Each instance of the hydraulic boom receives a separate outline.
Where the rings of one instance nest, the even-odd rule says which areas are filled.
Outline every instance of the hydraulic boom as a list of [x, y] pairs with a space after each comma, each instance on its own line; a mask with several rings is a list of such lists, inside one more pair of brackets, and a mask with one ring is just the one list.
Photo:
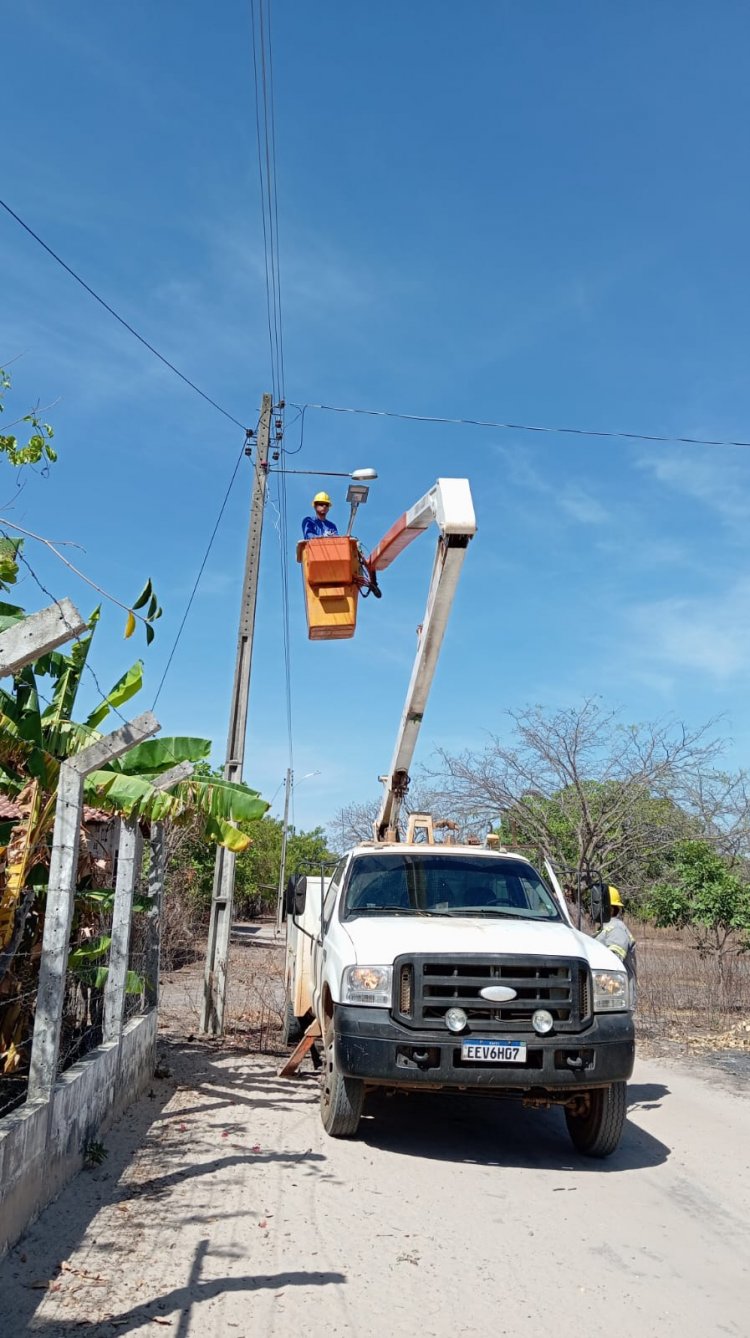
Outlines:
[[419, 631], [419, 643], [389, 771], [383, 779], [384, 793], [374, 831], [375, 840], [397, 842], [400, 809], [409, 784], [409, 771], [466, 550], [477, 528], [469, 482], [465, 479], [439, 479], [429, 491], [394, 524], [369, 557], [366, 565], [372, 574], [383, 570], [421, 533], [435, 523], [440, 530], [424, 618]]

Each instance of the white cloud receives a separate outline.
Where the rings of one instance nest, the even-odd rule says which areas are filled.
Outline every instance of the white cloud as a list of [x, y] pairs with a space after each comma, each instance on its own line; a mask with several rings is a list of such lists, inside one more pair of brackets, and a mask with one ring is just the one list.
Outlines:
[[597, 526], [605, 525], [611, 523], [611, 514], [595, 496], [581, 486], [569, 485], [560, 496], [559, 500], [562, 508], [575, 520], [583, 524]]
[[611, 513], [595, 495], [592, 491], [575, 482], [569, 483], [561, 491], [537, 470], [531, 460], [528, 447], [509, 447], [500, 443], [495, 447], [496, 452], [505, 463], [507, 476], [520, 488], [550, 499], [573, 520], [584, 525], [603, 526], [611, 523]]
[[745, 674], [750, 668], [750, 580], [742, 580], [718, 597], [670, 598], [634, 606], [625, 617], [635, 640], [636, 657], [644, 661], [651, 660], [677, 671], [697, 671], [722, 684]]
[[638, 463], [639, 468], [649, 473], [667, 488], [692, 498], [717, 514], [727, 523], [745, 525], [750, 518], [750, 454], [728, 454], [704, 448], [699, 456], [688, 450], [675, 451], [652, 458], [642, 458]]

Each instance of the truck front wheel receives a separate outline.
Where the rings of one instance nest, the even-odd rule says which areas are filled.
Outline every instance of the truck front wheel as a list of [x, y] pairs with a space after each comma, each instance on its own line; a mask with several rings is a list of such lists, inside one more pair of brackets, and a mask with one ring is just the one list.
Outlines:
[[362, 1112], [364, 1097], [364, 1083], [360, 1080], [344, 1076], [336, 1064], [335, 1055], [333, 1020], [327, 1024], [324, 1040], [325, 1051], [320, 1103], [322, 1123], [327, 1133], [334, 1138], [352, 1137], [357, 1131]]
[[612, 1083], [609, 1087], [580, 1093], [580, 1108], [575, 1111], [566, 1108], [565, 1115], [569, 1135], [576, 1150], [588, 1156], [602, 1158], [611, 1155], [616, 1149], [619, 1143], [627, 1111], [626, 1081]]
[[285, 1001], [282, 1022], [281, 1042], [283, 1046], [295, 1045], [301, 1040], [304, 1033], [303, 1025], [295, 1015], [293, 1005], [288, 997]]

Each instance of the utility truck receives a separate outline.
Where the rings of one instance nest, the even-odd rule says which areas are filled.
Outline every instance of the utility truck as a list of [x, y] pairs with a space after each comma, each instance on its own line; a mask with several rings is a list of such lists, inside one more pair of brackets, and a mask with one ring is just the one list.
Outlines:
[[561, 1105], [575, 1149], [598, 1158], [611, 1154], [619, 1142], [626, 1111], [626, 1086], [634, 1061], [634, 1027], [629, 980], [618, 957], [573, 925], [558, 879], [548, 859], [541, 873], [522, 855], [500, 848], [494, 836], [483, 846], [454, 844], [450, 834], [438, 841], [431, 815], [410, 815], [405, 841], [399, 839], [400, 812], [409, 784], [409, 768], [463, 559], [476, 527], [468, 480], [441, 480], [396, 524], [367, 561], [376, 574], [418, 533], [434, 521], [440, 535], [418, 650], [373, 837], [347, 851], [333, 869], [291, 878], [287, 891], [286, 1005], [289, 1040], [303, 1032], [322, 1041], [321, 1115], [325, 1130], [335, 1138], [355, 1135], [368, 1092], [378, 1088], [512, 1096], [531, 1106]]

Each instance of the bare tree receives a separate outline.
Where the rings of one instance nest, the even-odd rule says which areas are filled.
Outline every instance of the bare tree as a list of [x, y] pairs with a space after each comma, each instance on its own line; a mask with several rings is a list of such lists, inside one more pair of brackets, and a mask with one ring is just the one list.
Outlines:
[[[341, 808], [328, 825], [328, 835], [332, 846], [340, 852], [361, 841], [373, 840], [373, 827], [379, 811], [380, 800], [376, 798], [370, 801], [354, 802]], [[454, 837], [459, 840], [485, 832], [488, 827], [471, 820], [463, 821], [446, 808], [446, 797], [421, 783], [411, 787], [403, 804], [399, 826], [400, 836], [404, 838], [409, 815], [413, 813], [430, 813], [438, 821], [445, 818], [455, 819], [457, 826]]]
[[679, 798], [682, 807], [696, 816], [702, 838], [711, 842], [717, 852], [726, 860], [730, 867], [747, 866], [750, 861], [750, 778], [744, 769], [732, 774], [717, 770], [710, 770], [685, 779]]
[[721, 752], [721, 742], [710, 737], [710, 725], [691, 730], [676, 722], [624, 725], [615, 711], [605, 709], [597, 699], [587, 699], [580, 707], [549, 712], [538, 706], [508, 713], [514, 725], [510, 744], [495, 736], [481, 754], [438, 752], [439, 764], [427, 773], [432, 786], [441, 796], [442, 808], [468, 823], [499, 826], [509, 840], [549, 855], [559, 867], [571, 866], [588, 878], [600, 873], [607, 878], [637, 885], [648, 875], [649, 860], [695, 829], [701, 815], [687, 811], [678, 801], [696, 793]]

